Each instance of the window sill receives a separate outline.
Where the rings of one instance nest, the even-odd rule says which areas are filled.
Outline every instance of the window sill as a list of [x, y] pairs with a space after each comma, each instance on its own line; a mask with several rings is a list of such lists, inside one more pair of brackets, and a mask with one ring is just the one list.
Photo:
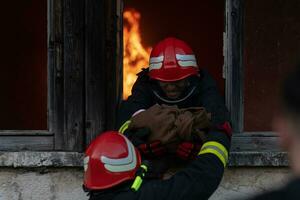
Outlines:
[[287, 153], [278, 151], [279, 152], [255, 151], [243, 151], [239, 152], [232, 152], [230, 153], [229, 162], [229, 167], [284, 167], [288, 166], [288, 162]]
[[[48, 152], [26, 151], [21, 152], [0, 152], [0, 167], [12, 167], [14, 168], [23, 167], [33, 168], [38, 167], [83, 167], [83, 153], [71, 152]], [[229, 167], [262, 166], [272, 166], [276, 167], [283, 166], [288, 166], [288, 161], [286, 152], [261, 152], [248, 151], [244, 152], [231, 152], [229, 160]]]
[[10, 152], [6, 152], [2, 151], [1, 153], [0, 151], [0, 167], [11, 167], [15, 168], [20, 167], [30, 167], [28, 168], [35, 167], [82, 167], [83, 165], [82, 160], [83, 162], [83, 153], [71, 152], [44, 152], [32, 151]]

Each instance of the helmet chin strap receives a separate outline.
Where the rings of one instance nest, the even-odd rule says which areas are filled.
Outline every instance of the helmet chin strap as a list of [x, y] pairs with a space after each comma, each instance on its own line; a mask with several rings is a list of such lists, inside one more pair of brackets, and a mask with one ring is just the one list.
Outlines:
[[155, 96], [161, 100], [166, 103], [173, 104], [179, 103], [185, 100], [192, 95], [196, 88], [196, 86], [194, 86], [188, 94], [184, 97], [180, 99], [176, 100], [169, 100], [160, 96], [157, 92], [158, 91], [152, 90]]

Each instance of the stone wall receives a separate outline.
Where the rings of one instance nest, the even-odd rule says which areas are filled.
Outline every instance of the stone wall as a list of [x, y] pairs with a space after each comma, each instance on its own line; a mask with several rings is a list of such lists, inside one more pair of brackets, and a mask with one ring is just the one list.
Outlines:
[[[82, 179], [83, 177], [82, 168], [19, 168], [8, 168], [2, 167], [0, 170], [0, 200], [85, 200], [88, 198], [82, 189]], [[240, 197], [246, 197], [254, 194], [257, 192], [264, 191], [271, 187], [283, 185], [288, 180], [289, 176], [289, 170], [286, 168], [265, 168], [261, 167], [243, 168], [236, 168], [232, 167], [226, 170], [223, 180], [219, 188], [210, 199], [213, 200], [230, 200]]]
[[226, 200], [243, 199], [261, 192], [266, 191], [272, 188], [280, 187], [288, 181], [290, 177], [290, 172], [288, 168], [277, 167], [275, 168], [254, 167], [250, 168], [231, 168], [227, 169], [225, 173], [222, 181], [220, 186], [210, 199], [211, 200]]
[[87, 198], [82, 189], [82, 183], [83, 173], [81, 168], [74, 168], [30, 169], [20, 169], [0, 168], [0, 200], [83, 200], [87, 199]]

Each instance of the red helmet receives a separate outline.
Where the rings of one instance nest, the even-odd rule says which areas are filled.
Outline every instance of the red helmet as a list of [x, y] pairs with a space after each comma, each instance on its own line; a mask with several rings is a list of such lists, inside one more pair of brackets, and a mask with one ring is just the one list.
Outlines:
[[157, 44], [153, 49], [150, 56], [149, 67], [149, 74], [150, 78], [162, 81], [177, 81], [183, 79], [192, 75], [198, 75], [198, 67], [195, 56], [191, 48], [184, 42], [178, 39], [170, 37], [165, 39]]
[[124, 136], [116, 131], [108, 131], [103, 133], [93, 140], [86, 151], [86, 154], [84, 160], [84, 186], [89, 190], [97, 190], [109, 188], [114, 186], [127, 180], [134, 179], [137, 170], [141, 164], [141, 158], [139, 152], [135, 148], [131, 142]]

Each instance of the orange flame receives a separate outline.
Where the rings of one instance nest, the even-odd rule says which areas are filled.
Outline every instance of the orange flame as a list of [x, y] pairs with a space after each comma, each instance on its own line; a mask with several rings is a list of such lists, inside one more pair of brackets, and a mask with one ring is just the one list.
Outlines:
[[148, 66], [148, 61], [151, 49], [152, 48], [144, 48], [141, 43], [142, 40], [141, 37], [139, 25], [140, 19], [140, 13], [132, 9], [124, 11], [123, 16], [124, 21], [123, 34], [123, 43], [124, 47], [123, 58], [123, 98], [126, 99], [131, 93], [131, 89], [133, 85], [137, 78], [136, 74], [144, 67]]

